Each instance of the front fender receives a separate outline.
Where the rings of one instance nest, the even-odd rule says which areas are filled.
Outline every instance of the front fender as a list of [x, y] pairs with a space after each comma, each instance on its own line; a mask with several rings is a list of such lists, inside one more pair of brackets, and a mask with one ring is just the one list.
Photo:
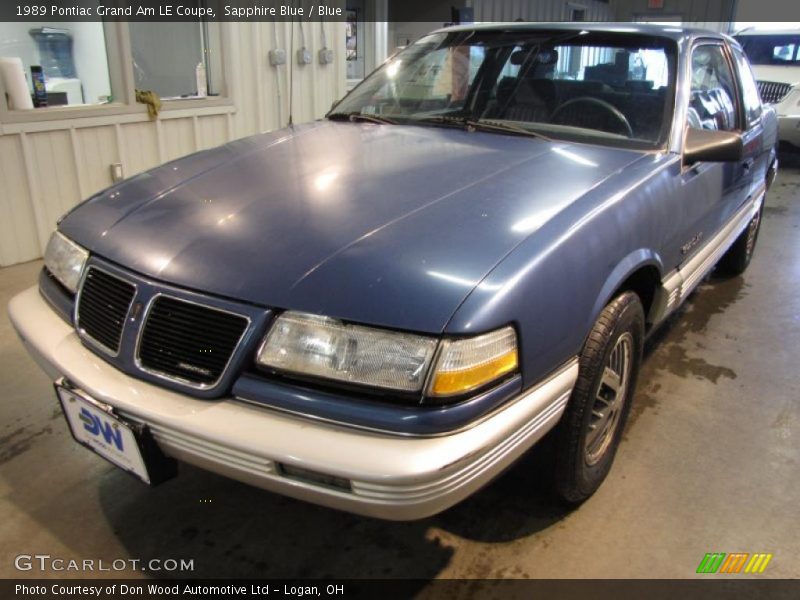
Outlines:
[[444, 333], [454, 335], [477, 334], [511, 323], [517, 328], [524, 389], [534, 384], [580, 351], [595, 320], [616, 290], [637, 270], [643, 267], [653, 268], [660, 276], [669, 269], [662, 249], [674, 235], [674, 215], [670, 214], [671, 204], [667, 201], [675, 192], [673, 183], [680, 172], [679, 157], [664, 154], [648, 156], [623, 172], [617, 173], [557, 214], [516, 248], [470, 293], [448, 323]]
[[664, 272], [664, 266], [660, 255], [656, 250], [648, 248], [641, 248], [630, 253], [613, 269], [600, 291], [591, 313], [589, 320], [585, 325], [587, 331], [591, 328], [601, 312], [610, 301], [618, 289], [635, 273], [641, 269], [651, 267], [656, 269], [660, 278]]

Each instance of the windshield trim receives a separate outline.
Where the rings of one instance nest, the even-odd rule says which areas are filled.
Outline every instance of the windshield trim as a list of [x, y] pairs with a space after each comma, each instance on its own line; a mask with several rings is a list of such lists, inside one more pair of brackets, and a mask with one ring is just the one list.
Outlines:
[[[547, 43], [554, 39], [560, 43], [562, 38], [573, 46], [599, 46], [662, 49], [666, 58], [669, 78], [664, 90], [664, 101], [661, 113], [662, 119], [661, 128], [654, 140], [623, 138], [611, 135], [583, 134], [576, 128], [541, 133], [558, 141], [574, 142], [642, 151], [663, 151], [670, 146], [677, 102], [679, 42], [671, 37], [650, 32], [626, 32], [576, 28], [566, 28], [515, 30], [500, 27], [496, 28], [464, 29], [455, 31], [441, 30], [425, 36], [409, 47], [396, 53], [370, 74], [333, 106], [327, 116], [333, 113], [342, 112], [348, 101], [356, 97], [363, 87], [372, 83], [407, 52], [427, 39], [436, 36], [444, 36], [435, 47], [458, 46], [478, 34], [504, 36], [511, 38], [528, 38], [538, 44]], [[428, 122], [411, 116], [391, 114], [386, 116], [403, 125], [436, 127], [444, 124]], [[530, 127], [534, 135], [539, 132], [535, 122], [525, 122], [524, 128]], [[462, 114], [463, 117], [477, 121], [476, 115]], [[469, 89], [467, 98], [473, 95], [474, 80]], [[578, 44], [574, 38], [585, 35]], [[479, 78], [480, 74], [476, 74], [475, 81]]]

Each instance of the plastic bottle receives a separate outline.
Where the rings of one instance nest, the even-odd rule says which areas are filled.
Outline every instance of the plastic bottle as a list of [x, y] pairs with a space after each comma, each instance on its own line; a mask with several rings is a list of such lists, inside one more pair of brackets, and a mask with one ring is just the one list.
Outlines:
[[196, 75], [197, 97], [207, 97], [207, 83], [206, 70], [205, 66], [201, 60], [196, 67]]

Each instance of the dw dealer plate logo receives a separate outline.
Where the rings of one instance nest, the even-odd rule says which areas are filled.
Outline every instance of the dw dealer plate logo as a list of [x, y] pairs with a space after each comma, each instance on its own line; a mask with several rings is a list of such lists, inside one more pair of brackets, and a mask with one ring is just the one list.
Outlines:
[[728, 554], [724, 553], [706, 553], [697, 568], [696, 572], [700, 574], [734, 574], [745, 573], [752, 574], [763, 573], [773, 556], [771, 553], [732, 553]]

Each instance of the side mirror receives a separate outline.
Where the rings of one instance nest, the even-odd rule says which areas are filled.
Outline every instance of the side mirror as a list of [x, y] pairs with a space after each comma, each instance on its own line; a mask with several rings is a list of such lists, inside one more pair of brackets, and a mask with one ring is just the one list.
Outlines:
[[697, 129], [689, 127], [686, 132], [683, 156], [683, 164], [689, 165], [699, 162], [733, 162], [741, 160], [743, 156], [743, 143], [741, 135], [733, 132]]

